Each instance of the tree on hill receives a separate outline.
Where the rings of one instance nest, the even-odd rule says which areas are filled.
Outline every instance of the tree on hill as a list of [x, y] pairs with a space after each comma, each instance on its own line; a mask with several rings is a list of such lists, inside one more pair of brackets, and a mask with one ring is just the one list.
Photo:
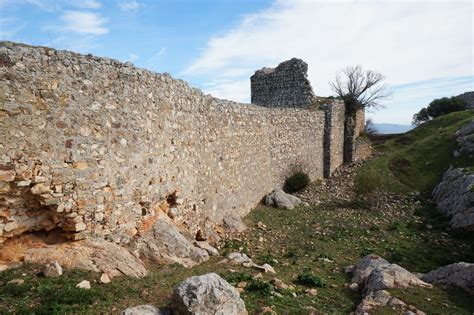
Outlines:
[[434, 100], [430, 103], [428, 107], [421, 109], [418, 113], [414, 114], [412, 122], [413, 125], [417, 126], [424, 122], [434, 118], [458, 111], [462, 111], [466, 109], [466, 102], [463, 98], [453, 97], [449, 98], [444, 96], [443, 98]]
[[390, 96], [384, 83], [383, 82], [385, 78], [382, 74], [371, 70], [363, 70], [361, 66], [349, 66], [338, 72], [334, 81], [329, 82], [332, 89], [344, 102], [346, 112], [344, 134], [345, 139], [344, 144], [344, 162], [352, 162], [353, 141], [355, 137], [356, 115], [359, 110], [382, 107], [381, 101]]

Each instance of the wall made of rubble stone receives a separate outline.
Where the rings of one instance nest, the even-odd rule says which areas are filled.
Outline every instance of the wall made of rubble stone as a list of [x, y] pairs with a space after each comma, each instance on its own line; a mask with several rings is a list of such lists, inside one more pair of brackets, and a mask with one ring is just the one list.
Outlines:
[[303, 162], [313, 179], [323, 176], [323, 153], [324, 111], [286, 108], [273, 109], [219, 100], [190, 87], [183, 81], [108, 59], [4, 42], [0, 44], [0, 136], [0, 242], [27, 231], [60, 229], [74, 239], [86, 238], [92, 235], [127, 244], [158, 211], [163, 211], [192, 236], [204, 226], [220, 223], [223, 217], [231, 214], [244, 215], [260, 201], [263, 196], [276, 186], [280, 186], [293, 165]]

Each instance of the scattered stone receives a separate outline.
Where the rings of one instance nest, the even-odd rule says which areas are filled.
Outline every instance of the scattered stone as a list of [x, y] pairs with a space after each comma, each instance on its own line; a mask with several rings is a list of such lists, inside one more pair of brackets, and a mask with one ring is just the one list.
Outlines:
[[104, 284], [110, 283], [111, 282], [110, 278], [106, 273], [102, 273], [101, 277], [100, 278], [100, 282]]
[[62, 275], [63, 274], [63, 270], [60, 264], [56, 261], [54, 262], [46, 265], [43, 271], [43, 275], [46, 277], [58, 277]]
[[207, 241], [195, 241], [194, 243], [197, 247], [207, 251], [209, 255], [214, 256], [220, 255], [217, 249], [209, 244]]
[[164, 309], [166, 310], [161, 310], [155, 306], [150, 304], [146, 304], [144, 305], [140, 305], [126, 309], [121, 312], [121, 315], [171, 315], [171, 314], [170, 310]]
[[187, 279], [178, 285], [173, 292], [171, 304], [172, 311], [177, 314], [215, 314], [244, 315], [248, 314], [243, 301], [240, 297], [239, 292], [227, 282], [214, 272], [200, 276], [194, 276]]
[[75, 286], [78, 288], [87, 289], [91, 289], [91, 285], [89, 281], [85, 280], [82, 281]]
[[288, 289], [288, 285], [287, 285], [281, 280], [277, 278], [275, 278], [271, 280], [271, 284], [274, 285], [275, 288], [280, 289]]
[[459, 154], [465, 153], [469, 153], [474, 152], [474, 120], [472, 120], [465, 125], [455, 133], [456, 139], [458, 143], [459, 147]]
[[292, 209], [296, 206], [301, 204], [302, 203], [301, 199], [297, 197], [290, 194], [285, 193], [282, 189], [274, 189], [271, 193], [266, 196], [265, 201], [265, 205], [278, 208], [287, 209]]
[[269, 272], [275, 274], [276, 274], [276, 272], [272, 266], [266, 263], [262, 265], [258, 265], [254, 264], [253, 267], [260, 270], [264, 271], [265, 273]]
[[431, 283], [447, 285], [453, 285], [462, 288], [468, 292], [474, 295], [474, 263], [459, 262], [438, 268], [424, 275], [422, 279], [427, 282]]
[[311, 289], [307, 289], [306, 288], [305, 293], [307, 293], [307, 295], [312, 296], [316, 296], [318, 294], [318, 290], [313, 288], [309, 288]]
[[245, 288], [247, 286], [247, 282], [243, 281], [242, 281], [238, 283], [237, 288]]
[[252, 259], [248, 257], [245, 253], [234, 252], [229, 254], [228, 253], [227, 259], [228, 257], [229, 262], [233, 264], [239, 264], [249, 263], [253, 264], [253, 263]]
[[7, 284], [21, 285], [24, 284], [25, 280], [23, 279], [13, 279], [7, 282]]

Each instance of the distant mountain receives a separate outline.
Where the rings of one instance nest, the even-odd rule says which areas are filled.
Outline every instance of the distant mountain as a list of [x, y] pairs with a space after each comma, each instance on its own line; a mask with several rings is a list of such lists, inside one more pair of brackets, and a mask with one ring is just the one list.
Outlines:
[[374, 123], [373, 125], [377, 131], [381, 134], [386, 134], [403, 133], [413, 129], [413, 126], [409, 125], [394, 124], [386, 123]]

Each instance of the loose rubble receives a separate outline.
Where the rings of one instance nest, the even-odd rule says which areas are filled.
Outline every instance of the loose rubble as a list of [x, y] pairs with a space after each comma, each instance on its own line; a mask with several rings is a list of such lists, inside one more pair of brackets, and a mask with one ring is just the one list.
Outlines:
[[276, 188], [278, 189], [275, 189], [269, 194], [265, 197], [265, 205], [272, 207], [275, 207], [285, 209], [292, 209], [296, 206], [302, 204], [302, 203], [301, 199], [297, 197], [290, 194], [286, 193], [281, 189]]

